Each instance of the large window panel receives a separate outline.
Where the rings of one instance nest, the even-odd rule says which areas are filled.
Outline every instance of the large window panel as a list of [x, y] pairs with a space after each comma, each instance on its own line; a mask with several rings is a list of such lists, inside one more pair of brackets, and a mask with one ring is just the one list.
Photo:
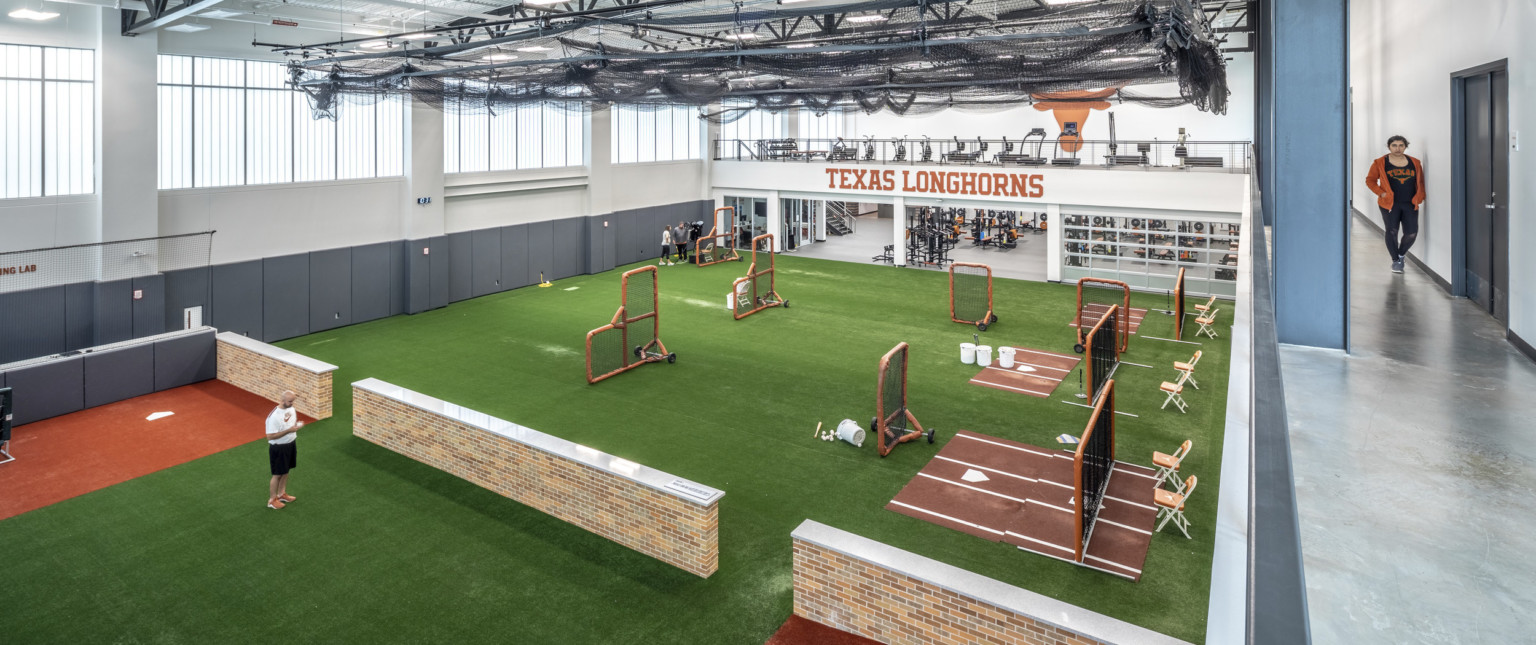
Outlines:
[[[246, 184], [284, 183], [293, 181], [293, 125], [294, 115], [291, 105], [291, 90], [248, 90], [246, 94], [246, 137], [247, 143]], [[165, 89], [185, 89], [181, 88], [162, 88], [162, 102]]]
[[459, 173], [581, 166], [584, 162], [582, 149], [584, 144], [583, 113], [577, 106], [535, 103], [496, 107], [487, 111], [483, 105], [471, 105], [448, 101], [444, 104], [444, 169], [446, 173]]
[[194, 87], [192, 100], [193, 174], [194, 186], [204, 187], [239, 185], [245, 183], [243, 124], [245, 124], [244, 90], [219, 87]]
[[536, 104], [522, 104], [517, 107], [517, 125], [518, 143], [517, 168], [527, 169], [544, 167], [542, 160], [542, 112], [540, 106]]
[[294, 127], [294, 182], [325, 181], [336, 179], [336, 129], [336, 122], [329, 119], [316, 119], [312, 117], [312, 110], [309, 98], [304, 93], [292, 92], [290, 103], [295, 112]]
[[695, 108], [685, 106], [647, 107], [616, 105], [611, 108], [612, 118], [613, 163], [659, 162], [696, 159], [701, 158], [698, 140], [700, 127]]
[[95, 117], [94, 74], [95, 54], [93, 50], [0, 44], [0, 199], [94, 193]]

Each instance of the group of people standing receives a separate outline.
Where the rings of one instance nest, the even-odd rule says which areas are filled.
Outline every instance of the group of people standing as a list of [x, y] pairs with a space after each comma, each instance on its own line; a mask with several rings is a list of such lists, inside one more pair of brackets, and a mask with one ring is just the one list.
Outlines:
[[689, 250], [695, 247], [697, 240], [700, 236], [700, 231], [698, 227], [689, 227], [685, 222], [681, 221], [674, 227], [663, 227], [662, 240], [662, 254], [657, 266], [689, 263]]

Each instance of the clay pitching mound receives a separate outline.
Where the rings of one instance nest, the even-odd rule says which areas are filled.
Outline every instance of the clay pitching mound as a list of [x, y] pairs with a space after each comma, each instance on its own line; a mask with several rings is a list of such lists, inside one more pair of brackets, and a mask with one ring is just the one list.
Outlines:
[[820, 623], [803, 618], [793, 614], [764, 645], [878, 645], [877, 641], [872, 640], [833, 628]]
[[995, 361], [970, 380], [971, 384], [1043, 398], [1048, 398], [1051, 394], [1079, 363], [1081, 358], [1075, 355], [1060, 354], [1021, 347], [1012, 347], [1015, 351], [1015, 366], [1011, 368], [1000, 367]]

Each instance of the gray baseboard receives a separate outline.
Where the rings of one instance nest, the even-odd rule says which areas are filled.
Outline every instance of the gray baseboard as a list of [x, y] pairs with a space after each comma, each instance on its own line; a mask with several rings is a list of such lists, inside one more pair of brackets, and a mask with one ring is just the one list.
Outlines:
[[1531, 361], [1536, 362], [1536, 348], [1528, 343], [1512, 330], [1506, 329], [1506, 338], [1513, 346]]
[[[1449, 295], [1455, 297], [1451, 283], [1433, 270], [1424, 262], [1410, 251], [1405, 258], [1427, 275]], [[1355, 216], [1380, 234], [1385, 236], [1385, 230], [1379, 225], [1356, 208], [1352, 208]]]

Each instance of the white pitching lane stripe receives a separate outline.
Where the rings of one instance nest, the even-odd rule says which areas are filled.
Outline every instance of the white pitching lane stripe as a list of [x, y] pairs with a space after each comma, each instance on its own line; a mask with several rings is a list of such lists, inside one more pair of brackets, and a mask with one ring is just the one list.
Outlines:
[[1014, 497], [962, 483], [938, 477], [925, 473], [920, 472], [917, 476], [929, 478], [933, 480], [1001, 498], [1020, 503], [1028, 503], [1030, 500]]
[[893, 500], [891, 503], [900, 506], [930, 515], [992, 533], [1000, 535], [1004, 535], [1006, 531], [1001, 531], [949, 516], [918, 507]]
[[969, 383], [997, 387], [1027, 393], [1035, 394], [1044, 397], [1048, 397], [1050, 393], [1043, 393], [1026, 389], [988, 381], [984, 381], [978, 378], [972, 378]]
[[1013, 446], [982, 438], [978, 436], [969, 434], [957, 434], [956, 437], [968, 439], [979, 442], [994, 445], [1005, 448], [1047, 457], [1052, 456], [1048, 453], [1042, 452], [1016, 446]]
[[[1058, 383], [1062, 382], [1062, 378], [1053, 377], [1035, 374], [1030, 374], [1029, 376]], [[988, 367], [984, 369], [1002, 373], [1011, 374], [1018, 373], [1015, 371], [1017, 370], [993, 367]]]
[[1095, 524], [1099, 523], [1103, 523], [1146, 535], [1151, 535], [1151, 531], [1144, 530], [1129, 526], [1116, 522], [1100, 518], [1095, 521]]
[[[1073, 549], [1027, 536], [1009, 531], [1006, 534], [1046, 546], [1071, 553], [1076, 553]], [[1020, 546], [1019, 548], [1033, 552], [1035, 551]], [[1056, 557], [1049, 554], [1039, 553], [1051, 557]]]
[[1037, 479], [1028, 477], [991, 468], [972, 463], [951, 458], [936, 454], [935, 458], [951, 462], [965, 466], [1014, 478], [1030, 482], [1037, 482]]

